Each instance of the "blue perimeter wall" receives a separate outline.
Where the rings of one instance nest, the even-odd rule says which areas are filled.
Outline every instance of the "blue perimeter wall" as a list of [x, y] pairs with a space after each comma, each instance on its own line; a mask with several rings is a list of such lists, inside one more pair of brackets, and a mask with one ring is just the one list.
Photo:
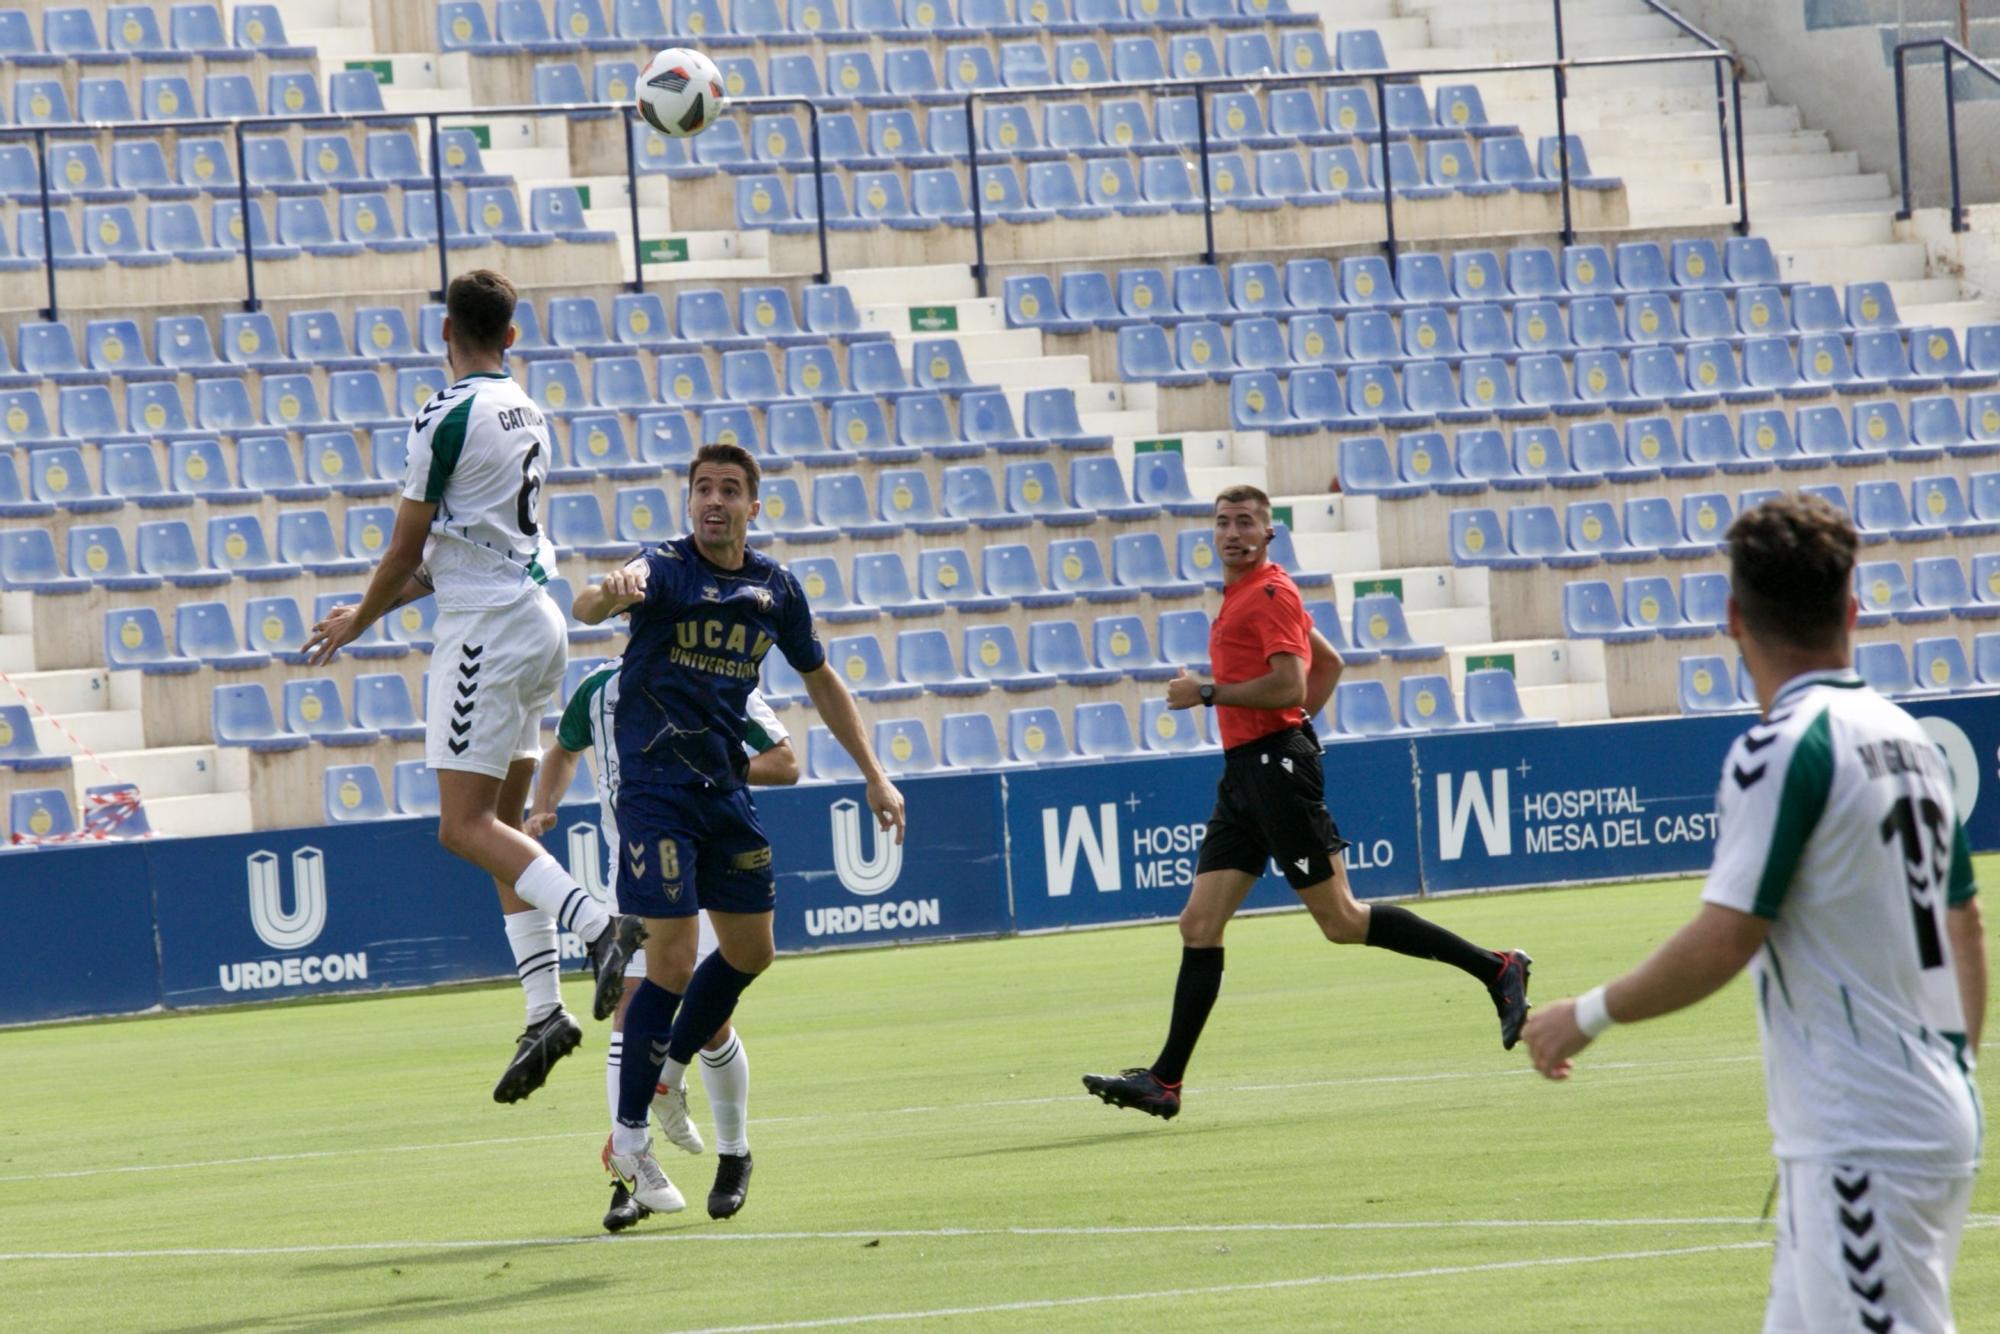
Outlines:
[[[23, 851], [0, 857], [0, 911], [10, 948], [0, 952], [0, 1024], [495, 978], [513, 972], [490, 881], [441, 850], [434, 820], [417, 818], [229, 836]], [[778, 855], [777, 945], [795, 951], [1098, 926], [1173, 917], [1183, 903], [1222, 762], [1213, 753], [906, 779], [911, 839], [900, 849], [877, 841], [856, 785], [764, 790], [756, 798]], [[1351, 846], [1347, 862], [1358, 894], [1383, 897], [1700, 872], [1710, 859], [1715, 789], [1727, 747], [1753, 720], [1738, 716], [1453, 733], [1336, 743], [1326, 753], [1328, 803]], [[1972, 846], [2000, 850], [2000, 696], [1944, 699], [1912, 706], [1950, 758]], [[547, 843], [600, 896], [606, 880], [594, 806], [572, 806]], [[1295, 902], [1280, 877], [1266, 875], [1246, 906], [1277, 909]]]

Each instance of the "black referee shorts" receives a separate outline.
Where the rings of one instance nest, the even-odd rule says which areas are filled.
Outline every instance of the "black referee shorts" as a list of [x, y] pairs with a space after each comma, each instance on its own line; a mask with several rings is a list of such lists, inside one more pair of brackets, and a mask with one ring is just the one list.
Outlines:
[[1268, 861], [1275, 859], [1287, 881], [1297, 890], [1331, 878], [1335, 860], [1347, 846], [1324, 803], [1321, 744], [1309, 730], [1297, 727], [1227, 750], [1224, 770], [1198, 859], [1197, 873], [1231, 869], [1261, 876]]

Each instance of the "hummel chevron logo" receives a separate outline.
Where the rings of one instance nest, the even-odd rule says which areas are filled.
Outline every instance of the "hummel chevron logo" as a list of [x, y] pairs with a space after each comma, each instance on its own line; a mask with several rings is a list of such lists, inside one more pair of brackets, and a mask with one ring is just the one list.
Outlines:
[[452, 721], [450, 726], [453, 733], [462, 737], [469, 731], [469, 719], [461, 718]]
[[476, 682], [476, 678], [480, 669], [480, 664], [462, 663], [458, 666], [462, 676], [467, 680]]
[[1872, 1209], [1857, 1216], [1850, 1213], [1843, 1207], [1839, 1212], [1841, 1223], [1848, 1231], [1858, 1237], [1865, 1235], [1874, 1226], [1875, 1218]]
[[477, 688], [476, 682], [461, 682], [458, 686], [458, 692], [461, 697], [469, 698], [476, 694]]
[[483, 645], [478, 646], [464, 645], [461, 650], [464, 657], [469, 660], [477, 660], [483, 653]]
[[419, 431], [426, 430], [436, 418], [445, 408], [444, 395], [438, 395], [417, 414], [414, 424], [414, 428]]
[[1753, 769], [1747, 770], [1739, 764], [1733, 767], [1732, 774], [1740, 789], [1746, 789], [1753, 785], [1763, 777], [1768, 766], [1763, 764], [1758, 765]]
[[1842, 1249], [1843, 1257], [1850, 1269], [1859, 1274], [1865, 1274], [1879, 1260], [1881, 1253], [1881, 1246], [1879, 1242], [1865, 1252], [1858, 1254], [1843, 1244]]
[[1760, 737], [1754, 728], [1744, 738], [1745, 749], [1747, 753], [1754, 754], [1772, 744], [1778, 739], [1775, 733], [1766, 734]]
[[455, 754], [463, 754], [469, 746], [469, 742], [462, 740], [452, 740], [447, 743], [450, 750]]
[[1869, 1189], [1870, 1179], [1866, 1173], [1851, 1181], [1835, 1176], [1833, 1185], [1843, 1201], [1852, 1204]]
[[454, 704], [453, 711], [462, 717], [470, 714], [475, 707], [473, 701], [463, 700]]
[[1885, 1313], [1879, 1316], [1873, 1316], [1865, 1313], [1860, 1316], [1860, 1323], [1874, 1334], [1887, 1334], [1894, 1328], [1895, 1322], [1893, 1315]]
[[1864, 1301], [1871, 1303], [1879, 1303], [1885, 1291], [1886, 1285], [1884, 1278], [1877, 1277], [1871, 1286], [1864, 1288], [1856, 1280], [1849, 1279], [1850, 1289]]

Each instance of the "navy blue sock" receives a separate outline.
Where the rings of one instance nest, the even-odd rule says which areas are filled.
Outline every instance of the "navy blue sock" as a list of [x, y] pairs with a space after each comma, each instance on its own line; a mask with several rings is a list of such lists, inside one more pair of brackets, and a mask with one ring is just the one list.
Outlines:
[[696, 969], [672, 1028], [667, 1057], [683, 1066], [692, 1062], [696, 1054], [730, 1018], [741, 994], [756, 978], [758, 974], [742, 972], [729, 965], [718, 950], [710, 954]]
[[618, 1114], [619, 1123], [635, 1129], [649, 1125], [650, 1107], [682, 997], [643, 978], [634, 991], [624, 1019]]

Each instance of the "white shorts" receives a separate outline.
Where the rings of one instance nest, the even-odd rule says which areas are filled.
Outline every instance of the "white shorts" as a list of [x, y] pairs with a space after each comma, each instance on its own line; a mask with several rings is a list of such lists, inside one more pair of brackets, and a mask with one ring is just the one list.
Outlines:
[[539, 590], [504, 608], [440, 612], [434, 624], [435, 641], [428, 689], [426, 761], [433, 770], [462, 770], [504, 778], [514, 760], [538, 758], [541, 753], [541, 719], [559, 692], [567, 662], [567, 633], [561, 611], [548, 596]]
[[[717, 939], [706, 911], [696, 914], [698, 922], [698, 938], [696, 960], [696, 967], [717, 948]], [[626, 974], [627, 978], [644, 977], [646, 970], [646, 962], [643, 950], [635, 953], [628, 962]]]
[[1955, 1329], [1950, 1300], [1950, 1281], [1973, 1188], [1973, 1177], [1935, 1178], [1803, 1161], [1780, 1163], [1781, 1197], [1765, 1334], [1817, 1334], [1840, 1330], [1851, 1334], [1951, 1334]]

